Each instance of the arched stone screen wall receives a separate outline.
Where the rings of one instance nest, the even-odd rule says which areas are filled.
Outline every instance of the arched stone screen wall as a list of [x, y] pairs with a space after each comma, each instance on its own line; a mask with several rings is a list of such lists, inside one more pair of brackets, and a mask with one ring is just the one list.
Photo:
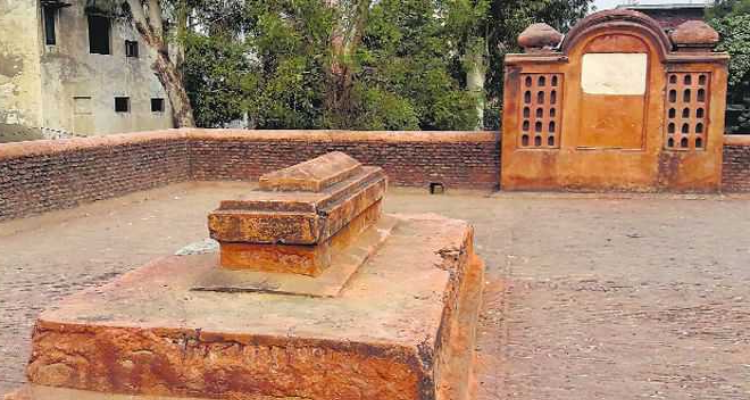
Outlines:
[[669, 38], [654, 20], [643, 14], [625, 9], [595, 13], [582, 21], [559, 43], [559, 34], [547, 26], [534, 25], [518, 38], [526, 53], [507, 55], [503, 126], [501, 186], [504, 190], [633, 190], [716, 191], [720, 188], [725, 104], [727, 54], [711, 51], [718, 37], [708, 26], [678, 28]]

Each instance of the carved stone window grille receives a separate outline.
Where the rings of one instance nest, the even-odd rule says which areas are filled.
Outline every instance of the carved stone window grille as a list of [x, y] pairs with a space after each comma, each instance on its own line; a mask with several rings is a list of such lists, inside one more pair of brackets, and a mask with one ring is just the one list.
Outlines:
[[561, 114], [563, 79], [562, 74], [521, 74], [521, 84], [520, 119], [521, 123], [518, 141], [518, 148], [535, 149], [556, 149], [560, 148], [561, 128]]
[[708, 94], [709, 90], [710, 74], [706, 72], [673, 72], [668, 74], [665, 134], [665, 149], [678, 151], [705, 150], [707, 143], [709, 100]]

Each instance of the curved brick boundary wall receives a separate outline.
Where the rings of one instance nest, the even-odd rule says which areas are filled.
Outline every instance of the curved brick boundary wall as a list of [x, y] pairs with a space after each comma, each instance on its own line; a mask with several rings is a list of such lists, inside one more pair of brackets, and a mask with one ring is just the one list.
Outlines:
[[72, 207], [84, 202], [114, 197], [127, 193], [182, 181], [189, 180], [189, 149], [185, 134], [177, 131], [165, 131], [53, 141], [49, 140], [9, 143], [0, 145], [0, 220], [10, 219], [57, 209]]
[[725, 136], [722, 179], [722, 187], [725, 192], [750, 192], [750, 135]]
[[[497, 132], [360, 132], [338, 131], [255, 131], [194, 129], [149, 132], [56, 141], [40, 141], [0, 144], [0, 221], [75, 206], [81, 203], [118, 196], [127, 193], [189, 180], [255, 180], [264, 172], [295, 164], [332, 150], [344, 151], [365, 163], [384, 167], [395, 185], [426, 187], [431, 182], [443, 183], [447, 188], [497, 189], [499, 183], [500, 167], [500, 146]], [[722, 186], [726, 192], [750, 192], [750, 136], [727, 136], [724, 153]]]
[[500, 162], [498, 134], [490, 132], [357, 132], [335, 131], [254, 131], [193, 129], [150, 132], [56, 141], [40, 141], [0, 144], [0, 221], [75, 206], [81, 203], [118, 196], [126, 193], [189, 180], [255, 180], [264, 172], [295, 164], [332, 150], [343, 150], [366, 164], [383, 166], [395, 185], [426, 186], [431, 182], [439, 182], [450, 188], [494, 189], [498, 187]]

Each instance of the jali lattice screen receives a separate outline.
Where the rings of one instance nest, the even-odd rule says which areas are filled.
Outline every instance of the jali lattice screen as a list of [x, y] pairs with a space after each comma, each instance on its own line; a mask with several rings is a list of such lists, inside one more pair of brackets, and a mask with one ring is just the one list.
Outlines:
[[707, 141], [709, 101], [708, 99], [710, 74], [706, 72], [676, 72], [668, 74], [666, 115], [666, 149], [671, 150], [685, 151], [694, 150], [705, 150]]
[[561, 112], [560, 108], [562, 93], [562, 74], [521, 74], [521, 81], [523, 86], [521, 103], [521, 130], [519, 134], [518, 142], [519, 148], [540, 149], [556, 149], [560, 147], [560, 118]]

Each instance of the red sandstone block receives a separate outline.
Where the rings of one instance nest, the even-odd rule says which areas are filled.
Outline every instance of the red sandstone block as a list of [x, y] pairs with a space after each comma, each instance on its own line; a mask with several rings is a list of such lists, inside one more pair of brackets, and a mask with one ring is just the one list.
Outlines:
[[279, 170], [261, 176], [259, 180], [259, 186], [261, 190], [270, 191], [299, 191], [320, 192], [329, 187], [345, 180], [362, 172], [362, 165], [356, 160], [342, 152], [331, 152], [319, 157]]
[[[248, 400], [272, 398], [302, 398], [314, 400], [381, 400], [466, 399], [484, 268], [472, 251], [472, 229], [465, 222], [430, 216], [405, 218], [373, 259], [364, 265], [337, 298], [312, 298], [280, 294], [195, 292], [190, 290], [197, 278], [216, 266], [212, 255], [164, 258], [123, 276], [111, 284], [69, 297], [54, 310], [44, 312], [36, 324], [27, 376], [33, 384], [89, 390], [105, 394], [90, 400], [107, 400], [107, 393]], [[33, 400], [54, 400], [36, 396]]]
[[312, 245], [325, 241], [362, 212], [383, 198], [387, 186], [385, 175], [379, 167], [360, 167], [362, 173], [322, 192], [266, 192], [256, 191], [251, 198], [244, 200], [222, 202], [220, 208], [209, 214], [209, 229], [211, 237], [221, 242], [241, 242], [296, 245]]

